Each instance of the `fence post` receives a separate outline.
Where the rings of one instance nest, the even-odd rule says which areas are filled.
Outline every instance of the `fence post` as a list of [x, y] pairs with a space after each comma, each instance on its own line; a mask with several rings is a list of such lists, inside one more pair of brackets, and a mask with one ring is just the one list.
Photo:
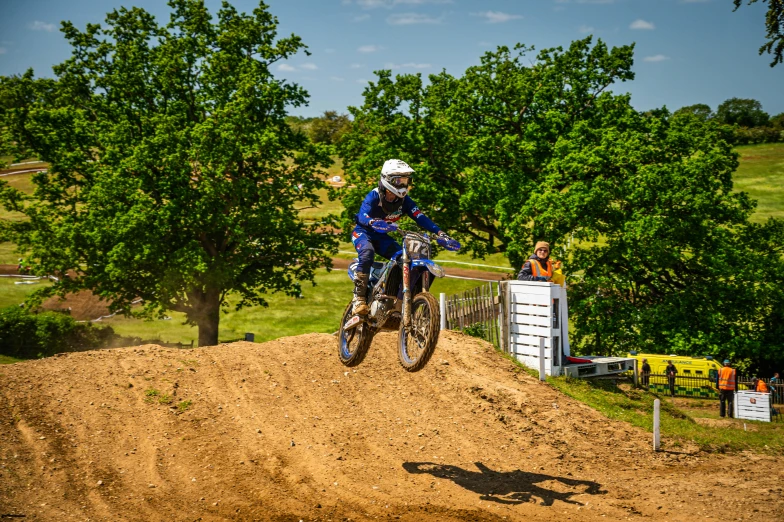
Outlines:
[[653, 447], [654, 451], [660, 451], [660, 412], [661, 402], [658, 398], [654, 402], [653, 427]]
[[440, 293], [440, 329], [445, 331], [446, 327], [446, 293]]
[[637, 359], [633, 359], [633, 380], [635, 388], [639, 386], [638, 377], [638, 363]]
[[509, 312], [509, 307], [506, 299], [509, 292], [508, 284], [499, 281], [499, 317], [500, 345], [502, 352], [509, 354], [510, 352], [509, 331], [507, 319]]
[[546, 377], [545, 352], [545, 341], [544, 337], [540, 337], [539, 350], [539, 377], [540, 381], [545, 381]]

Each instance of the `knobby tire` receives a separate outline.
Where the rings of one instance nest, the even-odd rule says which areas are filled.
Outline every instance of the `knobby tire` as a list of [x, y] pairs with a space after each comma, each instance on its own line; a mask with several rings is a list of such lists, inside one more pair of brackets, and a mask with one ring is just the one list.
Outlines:
[[341, 325], [338, 334], [338, 352], [339, 358], [342, 364], [348, 367], [353, 367], [359, 365], [365, 358], [368, 352], [373, 336], [370, 331], [370, 327], [365, 321], [354, 328], [353, 335], [351, 341], [356, 343], [354, 350], [346, 354], [343, 347], [344, 333], [343, 326], [349, 318], [353, 316], [352, 311], [353, 306], [350, 301], [341, 319]]
[[[434, 296], [428, 292], [421, 292], [412, 299], [412, 324], [418, 321], [415, 317], [419, 311], [428, 317], [422, 316], [418, 319], [427, 319], [426, 329], [414, 336], [408, 334], [402, 326], [399, 331], [398, 348], [399, 362], [404, 369], [409, 372], [415, 372], [423, 368], [431, 358], [436, 346], [440, 332], [440, 310], [439, 305]], [[420, 347], [421, 344], [421, 353], [415, 358], [411, 358], [409, 351], [411, 347]]]

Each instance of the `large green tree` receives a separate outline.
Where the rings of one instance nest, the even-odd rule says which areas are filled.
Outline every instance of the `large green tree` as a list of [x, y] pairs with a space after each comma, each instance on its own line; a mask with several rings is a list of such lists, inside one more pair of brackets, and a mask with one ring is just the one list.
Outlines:
[[332, 236], [323, 233], [326, 223], [302, 223], [296, 206], [318, 202], [316, 191], [324, 187], [324, 168], [330, 164], [329, 151], [290, 129], [285, 120], [287, 108], [306, 105], [308, 94], [301, 88], [273, 77], [272, 64], [306, 49], [299, 36], [277, 38], [277, 20], [262, 2], [251, 14], [239, 13], [225, 1], [214, 18], [201, 0], [170, 0], [171, 20], [163, 26], [142, 8], [120, 9], [107, 14], [105, 25], [90, 24], [82, 31], [65, 21], [61, 29], [73, 48], [72, 57], [54, 68], [54, 80], [35, 80], [32, 73], [2, 80], [4, 143], [20, 156], [32, 154], [51, 165], [49, 171], [34, 175], [35, 193], [29, 198], [3, 184], [2, 204], [27, 215], [27, 220], [4, 225], [3, 235], [32, 256], [36, 273], [75, 274], [61, 279], [51, 290], [60, 294], [86, 288], [111, 302], [111, 309], [130, 314], [132, 300], [143, 298], [143, 316], [160, 316], [166, 310], [183, 311], [190, 323], [198, 325], [200, 346], [217, 343], [220, 311], [231, 302], [237, 306], [265, 303], [263, 295], [276, 290], [298, 295], [300, 281], [313, 280], [315, 268], [329, 263], [328, 250], [336, 248]]
[[719, 122], [730, 125], [737, 125], [750, 128], [764, 126], [768, 124], [770, 117], [762, 108], [761, 102], [751, 99], [731, 98], [723, 102], [718, 106], [715, 117]]
[[388, 157], [401, 157], [416, 169], [412, 197], [441, 225], [465, 240], [467, 250], [478, 256], [493, 252], [506, 252], [513, 267], [519, 268], [537, 240], [550, 240], [555, 255], [566, 259], [570, 280], [575, 345], [586, 353], [617, 353], [627, 348], [738, 356], [759, 365], [783, 346], [775, 337], [784, 281], [781, 246], [784, 242], [781, 222], [750, 226], [747, 220], [754, 206], [745, 194], [732, 192], [732, 174], [738, 162], [729, 142], [732, 129], [688, 110], [674, 117], [665, 109], [640, 113], [632, 107], [629, 96], [610, 92], [613, 83], [632, 79], [633, 46], [610, 49], [590, 38], [571, 43], [569, 49], [545, 49], [529, 60], [525, 46], [486, 53], [479, 64], [458, 78], [445, 72], [430, 76], [429, 86], [413, 74], [393, 77], [389, 71], [379, 71], [377, 81], [366, 87], [363, 106], [351, 109], [355, 124], [340, 144], [346, 177], [344, 222], [348, 225], [366, 191], [376, 184], [380, 164]]

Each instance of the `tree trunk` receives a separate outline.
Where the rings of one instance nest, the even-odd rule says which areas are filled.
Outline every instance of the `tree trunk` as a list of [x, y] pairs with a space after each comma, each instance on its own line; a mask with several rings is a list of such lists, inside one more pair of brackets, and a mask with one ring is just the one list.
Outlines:
[[199, 308], [197, 312], [197, 322], [199, 333], [198, 345], [202, 347], [207, 346], [218, 345], [218, 336], [220, 317], [220, 299], [218, 290], [208, 290], [201, 299]]

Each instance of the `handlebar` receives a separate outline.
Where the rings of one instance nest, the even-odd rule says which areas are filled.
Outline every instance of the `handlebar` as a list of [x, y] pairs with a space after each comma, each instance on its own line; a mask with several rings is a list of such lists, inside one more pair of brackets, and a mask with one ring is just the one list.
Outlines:
[[[419, 233], [415, 231], [403, 229], [394, 223], [389, 223], [380, 219], [371, 223], [371, 227], [375, 230], [382, 233], [397, 232], [401, 233], [404, 237], [408, 234], [413, 234], [420, 235], [425, 238], [430, 239], [428, 235]], [[443, 248], [450, 251], [459, 251], [462, 245], [456, 240], [447, 236], [445, 237], [436, 237], [436, 243]]]

